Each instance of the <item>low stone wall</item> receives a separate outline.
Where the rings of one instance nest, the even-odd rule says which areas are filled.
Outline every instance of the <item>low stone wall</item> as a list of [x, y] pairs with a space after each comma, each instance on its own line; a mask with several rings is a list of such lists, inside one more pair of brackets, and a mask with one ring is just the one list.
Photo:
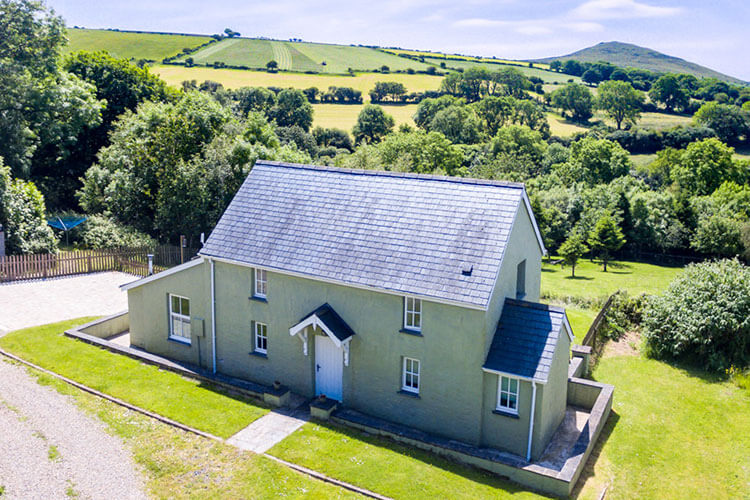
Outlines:
[[76, 328], [76, 330], [97, 338], [104, 339], [125, 332], [129, 330], [129, 314], [127, 310], [113, 315], [90, 322]]

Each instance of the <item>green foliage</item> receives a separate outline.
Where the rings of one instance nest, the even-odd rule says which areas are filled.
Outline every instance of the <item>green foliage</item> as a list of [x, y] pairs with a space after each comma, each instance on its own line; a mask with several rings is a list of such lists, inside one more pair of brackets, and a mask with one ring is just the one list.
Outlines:
[[0, 223], [3, 227], [6, 239], [6, 253], [11, 254], [26, 254], [54, 252], [58, 246], [51, 228], [46, 224], [44, 198], [40, 192], [33, 183], [11, 178], [9, 167], [3, 165], [2, 157], [0, 157]]
[[691, 143], [682, 153], [670, 155], [665, 161], [671, 160], [668, 168], [670, 177], [685, 195], [709, 195], [726, 181], [744, 182], [747, 177], [747, 169], [743, 169], [739, 163], [733, 159], [734, 150], [715, 138], [711, 138], [702, 141]]
[[575, 268], [578, 261], [588, 250], [584, 236], [578, 232], [574, 231], [560, 247], [558, 252], [563, 258], [567, 265], [571, 266], [571, 276], [575, 278]]
[[689, 103], [689, 97], [674, 74], [668, 74], [660, 77], [653, 85], [648, 94], [651, 100], [664, 106], [668, 112], [681, 111], [685, 109]]
[[590, 185], [601, 183], [609, 183], [614, 179], [628, 174], [632, 166], [629, 155], [620, 145], [615, 142], [604, 139], [598, 139], [589, 136], [573, 143], [570, 148], [570, 155], [567, 162], [558, 166], [555, 170], [566, 182], [583, 182]]
[[369, 93], [372, 102], [375, 103], [387, 101], [395, 102], [399, 102], [406, 93], [406, 89], [403, 83], [397, 82], [376, 82], [373, 89]]
[[589, 235], [588, 240], [591, 250], [601, 258], [603, 263], [603, 271], [607, 272], [607, 265], [612, 253], [617, 251], [625, 244], [626, 240], [619, 226], [614, 218], [611, 214], [605, 213], [598, 220]]
[[425, 129], [429, 126], [435, 115], [440, 111], [454, 105], [457, 105], [463, 102], [457, 98], [450, 95], [444, 95], [437, 98], [427, 98], [422, 100], [417, 107], [417, 111], [414, 117], [414, 121], [418, 127]]
[[639, 328], [642, 321], [643, 312], [649, 297], [644, 294], [638, 295], [634, 297], [629, 296], [627, 292], [619, 291], [614, 294], [611, 304], [604, 317], [604, 321], [601, 329], [598, 334], [603, 338], [617, 341], [628, 332]]
[[357, 121], [353, 129], [353, 133], [356, 143], [375, 143], [380, 141], [385, 136], [391, 132], [395, 123], [393, 117], [385, 113], [382, 107], [376, 105], [368, 104], [362, 110], [359, 114]]
[[453, 105], [438, 111], [426, 128], [429, 131], [439, 132], [446, 137], [453, 143], [470, 144], [474, 144], [480, 142], [483, 137], [482, 124], [474, 112], [468, 107], [461, 105]]
[[605, 112], [616, 124], [619, 130], [623, 123], [634, 125], [640, 117], [640, 113], [644, 100], [642, 92], [635, 90], [630, 83], [622, 81], [607, 81], [598, 86], [597, 107]]
[[80, 225], [81, 230], [77, 232], [81, 242], [86, 248], [95, 249], [105, 249], [122, 247], [149, 248], [156, 246], [157, 242], [146, 234], [139, 232], [131, 227], [120, 224], [110, 218], [99, 215], [88, 216], [86, 221]]
[[663, 295], [652, 298], [646, 308], [643, 320], [643, 329], [651, 354], [658, 358], [687, 359], [709, 370], [724, 370], [732, 366], [744, 368], [750, 365], [750, 269], [735, 259], [709, 262], [688, 266], [670, 285]]
[[741, 111], [737, 106], [722, 104], [715, 102], [707, 102], [701, 106], [694, 116], [694, 120], [697, 124], [709, 127], [715, 131], [719, 139], [724, 142], [731, 145], [740, 143], [743, 139], [747, 138], [750, 131], [750, 121], [748, 118], [748, 113]]
[[551, 100], [554, 106], [560, 108], [562, 116], [565, 117], [567, 112], [571, 112], [571, 118], [575, 121], [586, 123], [593, 114], [594, 97], [590, 90], [585, 86], [580, 84], [570, 83], [565, 86], [554, 91], [551, 95]]
[[269, 111], [268, 115], [278, 126], [287, 127], [297, 125], [307, 132], [311, 128], [313, 117], [313, 109], [303, 92], [297, 89], [285, 89], [280, 92], [277, 97], [276, 104]]

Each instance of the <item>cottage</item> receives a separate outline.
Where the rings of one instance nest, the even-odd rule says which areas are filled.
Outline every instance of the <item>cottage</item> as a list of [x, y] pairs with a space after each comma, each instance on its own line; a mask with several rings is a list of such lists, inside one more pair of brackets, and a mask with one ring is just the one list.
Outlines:
[[258, 161], [195, 260], [128, 285], [131, 345], [223, 374], [269, 385], [277, 380], [307, 398], [322, 394], [362, 413], [477, 446], [497, 448], [531, 460], [539, 457], [565, 415], [572, 334], [564, 310], [538, 303], [544, 246], [523, 184], [437, 176], [356, 170]]

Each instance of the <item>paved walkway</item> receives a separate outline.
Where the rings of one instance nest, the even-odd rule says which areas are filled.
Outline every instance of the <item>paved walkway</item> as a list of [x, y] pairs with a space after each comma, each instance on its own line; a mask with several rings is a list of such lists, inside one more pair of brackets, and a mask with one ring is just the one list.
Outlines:
[[106, 272], [79, 276], [7, 283], [0, 285], [0, 333], [84, 316], [113, 314], [127, 309], [127, 294], [119, 289], [119, 285], [133, 281], [139, 278], [129, 274], [114, 272]]
[[227, 443], [244, 450], [248, 450], [257, 453], [264, 453], [298, 429], [309, 420], [309, 411], [305, 399], [293, 394], [291, 408], [285, 408], [274, 410], [253, 422], [241, 431], [227, 439]]
[[11, 364], [2, 358], [0, 362], [0, 486], [2, 499], [62, 499], [70, 497], [96, 499], [138, 499], [145, 498], [143, 477], [123, 443], [108, 432], [101, 421], [82, 412], [71, 399], [48, 387], [40, 385], [22, 366]]

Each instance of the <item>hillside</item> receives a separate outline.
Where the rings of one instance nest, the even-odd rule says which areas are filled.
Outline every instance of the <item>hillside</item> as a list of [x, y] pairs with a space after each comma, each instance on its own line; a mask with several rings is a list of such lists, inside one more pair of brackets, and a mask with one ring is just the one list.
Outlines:
[[572, 59], [584, 62], [596, 62], [605, 61], [621, 67], [634, 67], [659, 72], [685, 73], [692, 74], [698, 77], [713, 77], [732, 83], [748, 83], [739, 79], [683, 59], [665, 54], [651, 49], [628, 43], [614, 41], [610, 42], [604, 42], [566, 55], [535, 60], [535, 62], [548, 63], [555, 60], [563, 60]]
[[130, 59], [143, 59], [160, 61], [166, 57], [174, 56], [180, 53], [183, 48], [192, 48], [197, 47], [211, 40], [209, 36], [124, 31], [89, 29], [67, 28], [68, 43], [63, 50], [66, 54], [83, 50], [95, 51], [105, 50], [115, 57]]

